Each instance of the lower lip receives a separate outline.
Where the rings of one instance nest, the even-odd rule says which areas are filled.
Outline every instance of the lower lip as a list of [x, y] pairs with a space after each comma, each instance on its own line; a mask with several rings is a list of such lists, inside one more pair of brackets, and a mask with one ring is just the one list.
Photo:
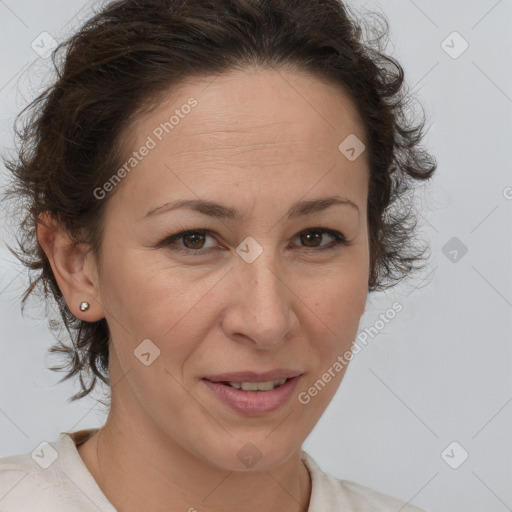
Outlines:
[[236, 411], [248, 415], [255, 415], [272, 412], [284, 405], [290, 398], [296, 386], [300, 376], [296, 376], [286, 381], [283, 385], [268, 391], [247, 391], [239, 390], [230, 386], [205, 380], [202, 380], [214, 394], [230, 407]]

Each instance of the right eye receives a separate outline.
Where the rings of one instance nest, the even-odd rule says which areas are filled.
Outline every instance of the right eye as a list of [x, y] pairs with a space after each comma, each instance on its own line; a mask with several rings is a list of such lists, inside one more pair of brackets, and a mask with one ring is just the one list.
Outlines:
[[[197, 230], [193, 230], [183, 231], [168, 237], [158, 244], [159, 249], [163, 247], [180, 252], [190, 254], [198, 254], [198, 252], [205, 253], [206, 251], [215, 247], [215, 245], [205, 248], [204, 246], [206, 238], [210, 237], [214, 239], [212, 231], [208, 230], [199, 229]], [[181, 245], [176, 243], [181, 241]]]

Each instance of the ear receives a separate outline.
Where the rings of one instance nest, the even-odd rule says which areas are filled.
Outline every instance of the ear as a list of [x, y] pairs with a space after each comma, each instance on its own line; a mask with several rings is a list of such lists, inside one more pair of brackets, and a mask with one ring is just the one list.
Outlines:
[[[46, 211], [39, 218], [37, 229], [37, 238], [49, 261], [56, 280], [70, 310], [75, 317], [88, 322], [94, 322], [105, 317], [101, 303], [98, 282], [97, 262], [89, 245], [75, 243], [64, 226]], [[90, 306], [86, 311], [80, 311], [81, 302], [88, 302]]]

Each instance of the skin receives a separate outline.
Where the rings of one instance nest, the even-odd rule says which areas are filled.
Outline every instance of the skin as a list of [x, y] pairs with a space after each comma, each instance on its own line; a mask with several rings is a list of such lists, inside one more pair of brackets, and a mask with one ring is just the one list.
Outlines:
[[[111, 332], [110, 363], [113, 402], [104, 428], [78, 448], [80, 455], [110, 502], [120, 511], [153, 510], [171, 510], [248, 511], [307, 510], [311, 492], [310, 475], [300, 459], [301, 446], [335, 394], [345, 371], [340, 372], [305, 406], [298, 401], [297, 394], [310, 388], [333, 363], [352, 346], [366, 304], [369, 273], [369, 248], [366, 210], [369, 172], [366, 153], [351, 163], [337, 148], [350, 133], [365, 141], [364, 128], [352, 102], [336, 87], [304, 73], [289, 70], [247, 69], [216, 77], [191, 80], [170, 92], [153, 112], [137, 119], [126, 133], [126, 155], [140, 148], [156, 127], [194, 96], [199, 103], [106, 198], [105, 231], [99, 260], [82, 245], [73, 246], [64, 230], [48, 216], [39, 228], [38, 239], [47, 254], [60, 287], [73, 314], [86, 321], [107, 320]], [[274, 412], [250, 417], [232, 410], [217, 399], [201, 380], [203, 376], [235, 371], [263, 372], [277, 368], [301, 370], [302, 376], [290, 401]], [[186, 208], [144, 216], [148, 210], [170, 201], [200, 198], [215, 201], [240, 211], [241, 219], [217, 219]], [[287, 219], [285, 214], [294, 203], [336, 195], [351, 200], [358, 209], [342, 204], [305, 216]], [[160, 349], [160, 356], [146, 367], [133, 353], [144, 339], [149, 339]], [[318, 249], [332, 244], [335, 238], [324, 232], [318, 239], [303, 237], [313, 227], [341, 232], [350, 243], [323, 252]], [[247, 263], [235, 250], [250, 235], [264, 251], [253, 263]], [[170, 246], [159, 247], [160, 242], [174, 233], [207, 228], [215, 233], [199, 239], [180, 239]], [[249, 442], [257, 447], [262, 457], [253, 468], [244, 467], [236, 453]], [[82, 313], [78, 305], [86, 299], [92, 306]], [[172, 249], [181, 247], [187, 254]]]

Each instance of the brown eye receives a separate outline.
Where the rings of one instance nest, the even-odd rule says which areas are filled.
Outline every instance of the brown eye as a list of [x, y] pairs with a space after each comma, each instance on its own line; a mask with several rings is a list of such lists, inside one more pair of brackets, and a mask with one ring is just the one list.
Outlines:
[[198, 250], [196, 249], [202, 249], [205, 241], [205, 234], [201, 232], [192, 232], [183, 235], [182, 237], [183, 243], [186, 248]]
[[[216, 239], [214, 238], [213, 233], [207, 230], [193, 230], [189, 231], [184, 231], [168, 237], [157, 245], [158, 248], [168, 248], [180, 252], [201, 251], [201, 253], [205, 253], [211, 249], [215, 248]], [[211, 238], [214, 243], [208, 247], [204, 247], [207, 242], [207, 238]]]
[[316, 247], [321, 244], [320, 243], [322, 239], [322, 232], [318, 231], [311, 231], [307, 232], [304, 232], [300, 235], [301, 241], [305, 246], [310, 247]]
[[[301, 242], [305, 248], [309, 248], [323, 250], [333, 248], [341, 244], [347, 245], [347, 241], [342, 234], [335, 231], [320, 229], [311, 229], [302, 232], [299, 236]], [[323, 244], [321, 243], [325, 234], [335, 240], [329, 244]]]

